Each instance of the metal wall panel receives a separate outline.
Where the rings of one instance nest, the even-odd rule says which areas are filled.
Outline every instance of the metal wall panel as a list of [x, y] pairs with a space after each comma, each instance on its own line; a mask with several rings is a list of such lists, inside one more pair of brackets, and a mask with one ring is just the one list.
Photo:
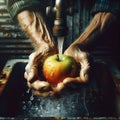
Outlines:
[[73, 16], [68, 16], [67, 18], [67, 22], [69, 27], [69, 31], [70, 33], [68, 35], [68, 39], [71, 39], [69, 40], [74, 41], [83, 31], [89, 23], [91, 18], [90, 10], [89, 6], [90, 8], [89, 4], [90, 5], [89, 1], [84, 1], [76, 0], [77, 4], [75, 4], [74, 8], [78, 10], [77, 11], [76, 14], [75, 12]]
[[3, 62], [6, 57], [8, 58], [6, 59], [15, 58], [28, 58], [28, 55], [32, 52], [34, 48], [32, 43], [31, 42], [21, 29], [20, 26], [13, 21], [12, 20], [10, 16], [5, 3], [5, 0], [0, 0], [0, 58]]

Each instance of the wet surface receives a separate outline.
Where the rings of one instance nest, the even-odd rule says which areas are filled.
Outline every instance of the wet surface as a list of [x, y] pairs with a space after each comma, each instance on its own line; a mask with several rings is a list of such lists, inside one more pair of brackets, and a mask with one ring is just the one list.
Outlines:
[[[102, 79], [95, 80], [95, 78], [92, 78], [89, 83], [85, 84], [72, 84], [67, 87], [62, 93], [54, 97], [45, 97], [47, 98], [42, 97], [38, 97], [33, 95], [31, 90], [27, 87], [26, 81], [23, 76], [24, 72], [24, 68], [26, 64], [21, 63], [17, 63], [13, 68], [12, 72], [4, 90], [2, 95], [0, 97], [0, 116], [7, 117], [12, 117], [10, 116], [17, 117], [67, 117], [71, 117], [92, 116], [114, 116], [115, 114], [115, 102], [114, 85], [112, 81], [112, 79], [106, 79], [102, 80]], [[96, 69], [100, 66], [96, 66], [91, 72], [96, 73]]]

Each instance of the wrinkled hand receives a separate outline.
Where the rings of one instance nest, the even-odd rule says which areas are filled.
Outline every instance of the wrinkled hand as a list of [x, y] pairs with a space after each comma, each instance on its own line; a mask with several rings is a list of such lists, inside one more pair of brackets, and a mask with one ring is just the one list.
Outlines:
[[[33, 88], [33, 92], [35, 95], [47, 97], [45, 96], [51, 96], [55, 95], [55, 94], [60, 92], [70, 83], [75, 82], [84, 83], [88, 81], [88, 74], [90, 66], [89, 67], [88, 57], [88, 53], [82, 51], [76, 46], [70, 46], [65, 52], [64, 54], [71, 56], [75, 59], [77, 63], [79, 63], [81, 67], [80, 68], [79, 76], [78, 76], [74, 78], [69, 77], [64, 79], [63, 82], [58, 83], [56, 86], [52, 86], [51, 84], [44, 80], [43, 76], [42, 75], [42, 71], [39, 70], [38, 67], [42, 69], [42, 65], [45, 58], [45, 54], [41, 53], [40, 49], [37, 51], [36, 51], [29, 56], [29, 61], [26, 67], [25, 72], [25, 77], [27, 80], [28, 85], [32, 90]], [[55, 54], [54, 53], [54, 52], [49, 53], [49, 55]]]
[[69, 48], [63, 53], [72, 57], [76, 60], [77, 63], [79, 63], [81, 68], [80, 69], [79, 77], [78, 77], [75, 79], [79, 82], [87, 82], [88, 80], [88, 73], [90, 68], [89, 63], [89, 57], [88, 59], [89, 55], [87, 52], [80, 50], [78, 46], [77, 45], [75, 46], [73, 45], [69, 47]]
[[27, 66], [26, 64], [25, 73], [24, 75], [27, 80], [27, 85], [28, 83], [29, 88], [33, 89], [33, 93], [36, 95], [43, 96], [49, 96], [54, 94], [54, 92], [52, 90], [51, 86], [48, 82], [44, 81], [44, 79], [42, 75], [42, 65], [45, 58], [50, 55], [57, 53], [57, 49], [55, 48], [51, 48], [47, 49], [40, 47], [39, 49], [34, 52], [29, 56], [29, 60]]
[[71, 45], [64, 53], [65, 54], [70, 56], [74, 58], [79, 65], [80, 63], [80, 69], [79, 76], [75, 77], [76, 78], [68, 77], [63, 80], [63, 82], [57, 84], [57, 85], [54, 89], [53, 87], [54, 91], [59, 92], [63, 89], [70, 83], [78, 82], [79, 83], [86, 83], [88, 80], [88, 76], [89, 78], [88, 74], [90, 67], [88, 60], [88, 56], [89, 56], [87, 52], [81, 51], [78, 46]]
[[72, 82], [75, 82], [84, 83], [88, 81], [88, 73], [90, 69], [90, 66], [88, 61], [89, 57], [88, 53], [79, 49], [80, 48], [76, 45], [86, 45], [86, 46], [90, 44], [95, 40], [96, 40], [95, 38], [103, 34], [109, 27], [111, 23], [115, 22], [116, 18], [116, 16], [109, 12], [99, 12], [97, 13], [96, 13], [94, 17], [88, 26], [85, 30], [73, 44], [66, 50], [64, 54], [71, 56], [75, 59], [78, 64], [80, 64], [80, 69], [79, 76], [75, 78], [65, 78], [63, 82], [58, 84], [56, 88], [53, 90], [58, 91], [60, 91], [68, 84]]
[[[80, 64], [80, 69], [79, 76], [74, 78], [65, 78], [62, 83], [57, 84], [57, 86], [56, 87], [52, 87], [50, 84], [45, 82], [46, 81], [40, 81], [44, 83], [38, 84], [37, 80], [35, 81], [33, 85], [29, 86], [31, 87], [38, 90], [37, 88], [39, 88], [43, 85], [44, 87], [42, 88], [46, 89], [50, 88], [48, 93], [48, 95], [46, 91], [46, 96], [49, 95], [51, 94], [49, 93], [55, 93], [59, 92], [69, 84], [69, 83], [74, 82], [84, 83], [88, 81], [88, 74], [90, 67], [88, 60], [90, 58], [88, 58], [89, 56], [87, 52], [81, 51], [77, 45], [77, 44], [83, 44], [83, 45], [88, 44], [94, 41], [96, 37], [100, 36], [101, 35], [107, 30], [109, 25], [116, 19], [114, 15], [112, 13], [106, 12], [98, 12], [94, 17], [91, 22], [89, 26], [86, 29], [75, 42], [76, 44], [73, 44], [66, 50], [64, 54], [71, 56], [75, 59], [78, 64]], [[31, 69], [31, 71], [38, 71], [36, 66], [32, 67], [29, 67], [33, 64], [29, 65], [26, 67], [29, 68], [33, 68], [33, 70]], [[39, 95], [41, 95], [41, 93], [39, 91], [35, 92]], [[32, 72], [35, 73], [37, 74], [37, 72]], [[32, 73], [31, 76], [33, 76]], [[26, 21], [26, 16], [25, 19]]]

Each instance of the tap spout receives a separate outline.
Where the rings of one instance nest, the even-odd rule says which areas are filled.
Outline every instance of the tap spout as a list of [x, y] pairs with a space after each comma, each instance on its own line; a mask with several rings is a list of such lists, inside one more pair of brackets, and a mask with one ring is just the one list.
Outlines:
[[54, 22], [53, 31], [53, 35], [57, 37], [63, 37], [67, 36], [68, 32], [67, 21], [67, 15], [73, 16], [72, 15], [76, 12], [77, 12], [75, 8], [74, 7], [74, 1], [72, 0], [55, 0], [55, 4], [52, 8], [52, 6], [48, 6], [46, 10], [46, 14], [49, 16], [53, 15], [54, 17]]
[[67, 15], [66, 10], [67, 12], [66, 0], [56, 0], [54, 9], [55, 13], [55, 17], [53, 31], [53, 35], [57, 37], [66, 36], [68, 33], [68, 29], [67, 24], [66, 20], [67, 22], [66, 18], [67, 20]]

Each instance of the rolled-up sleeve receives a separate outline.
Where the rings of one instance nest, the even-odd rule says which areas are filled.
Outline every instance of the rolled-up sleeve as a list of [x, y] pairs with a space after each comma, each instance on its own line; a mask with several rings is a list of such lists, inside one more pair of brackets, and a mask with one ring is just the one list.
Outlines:
[[92, 10], [91, 9], [92, 14], [94, 14], [98, 12], [110, 12], [114, 14], [120, 14], [120, 0], [96, 0], [96, 2]]
[[19, 13], [24, 10], [39, 11], [42, 9], [43, 12], [44, 10], [47, 5], [47, 0], [6, 0], [7, 7], [10, 14], [13, 19], [15, 19], [18, 13]]

